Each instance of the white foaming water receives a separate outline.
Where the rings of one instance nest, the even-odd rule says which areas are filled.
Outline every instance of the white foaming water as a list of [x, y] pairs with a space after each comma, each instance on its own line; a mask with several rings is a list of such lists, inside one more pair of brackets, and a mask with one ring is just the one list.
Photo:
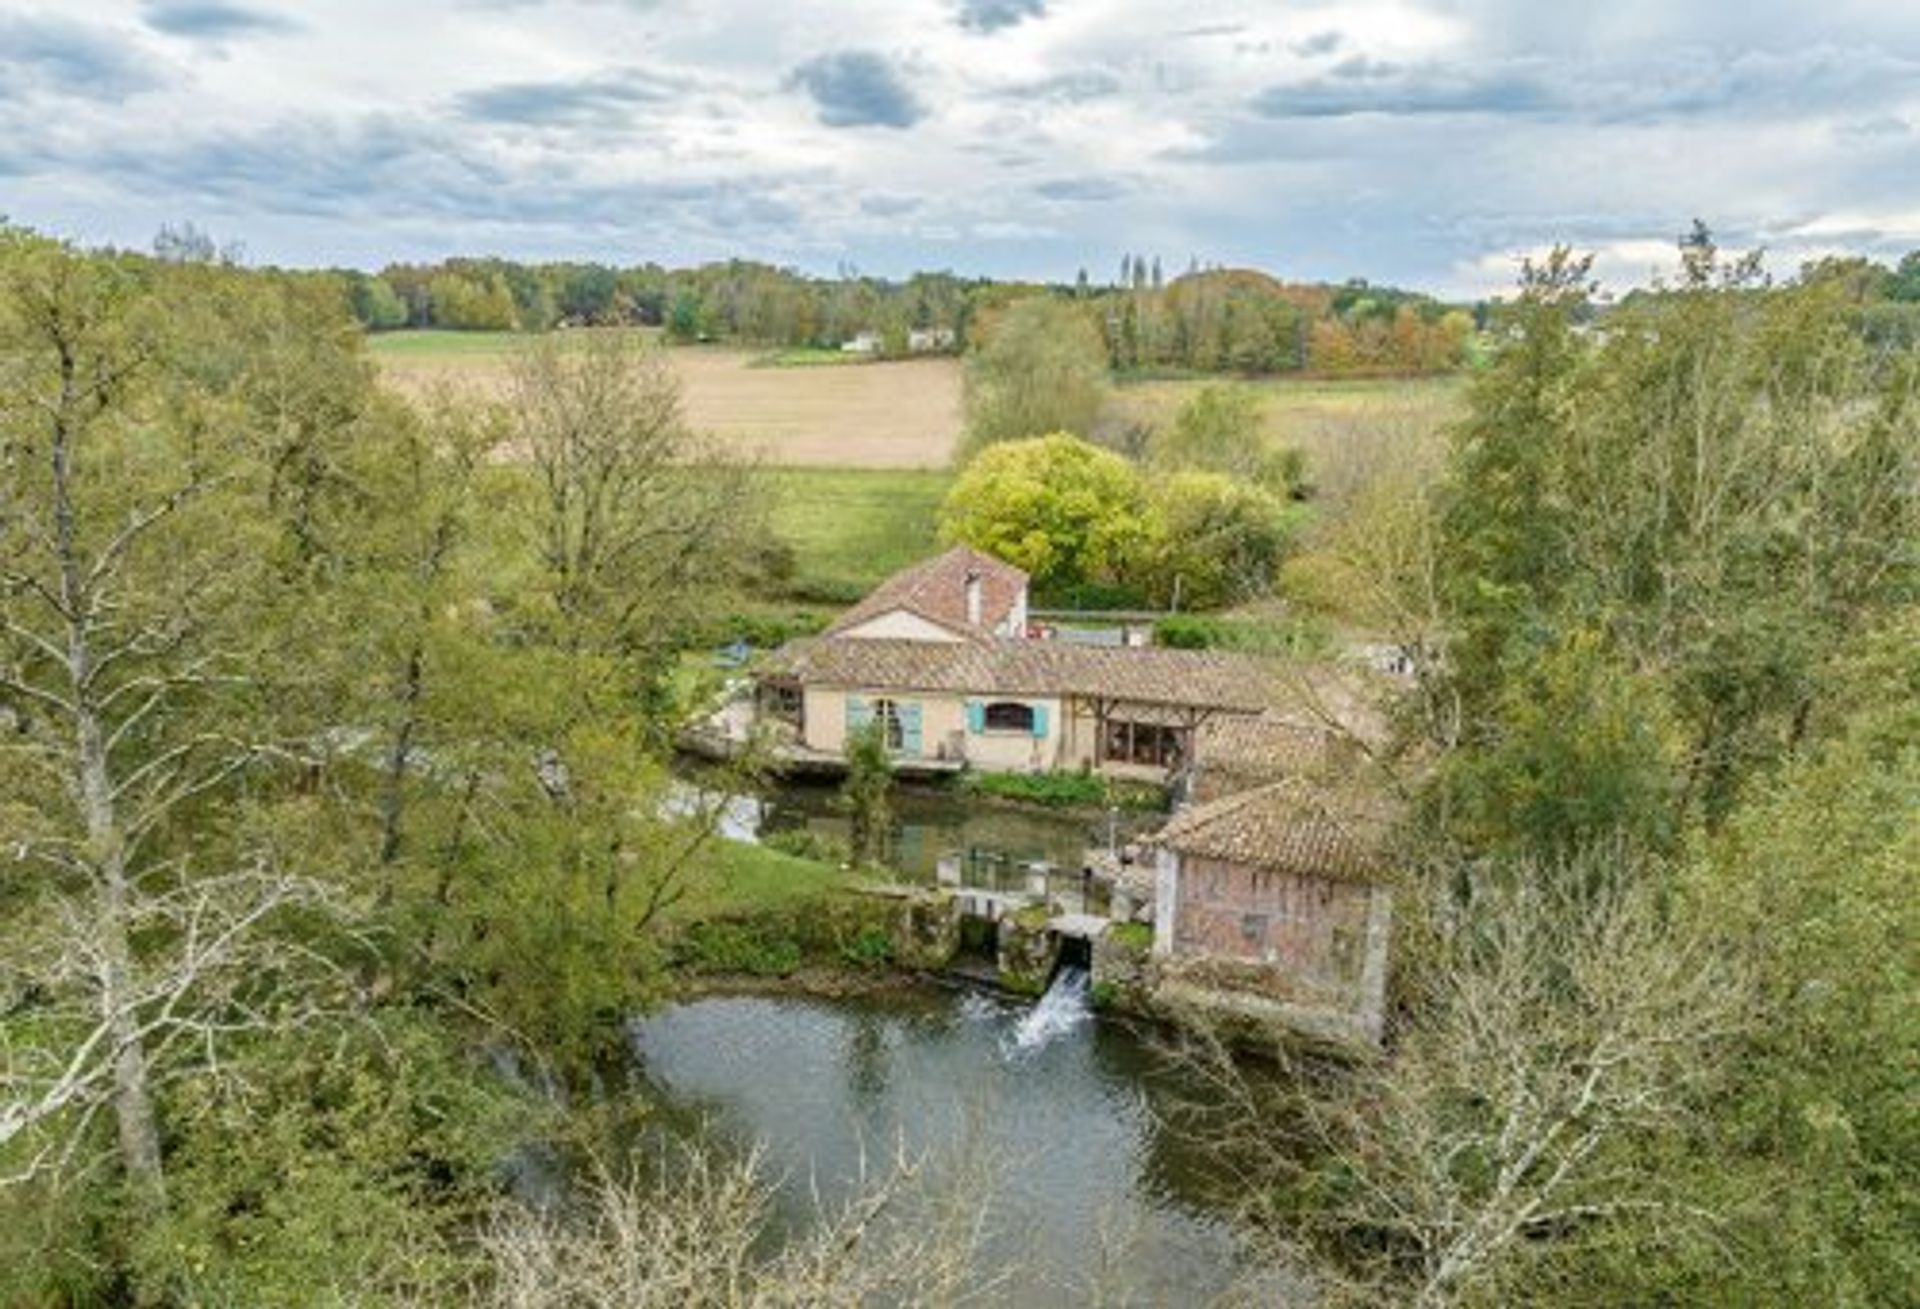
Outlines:
[[1084, 969], [1068, 965], [1059, 969], [1045, 994], [1020, 1020], [1013, 1030], [1010, 1053], [1023, 1054], [1038, 1050], [1079, 1026], [1090, 1016], [1088, 972]]
[[977, 991], [969, 991], [963, 994], [959, 1006], [959, 1014], [966, 1022], [985, 1022], [1000, 1018], [1005, 1011], [1002, 1004]]

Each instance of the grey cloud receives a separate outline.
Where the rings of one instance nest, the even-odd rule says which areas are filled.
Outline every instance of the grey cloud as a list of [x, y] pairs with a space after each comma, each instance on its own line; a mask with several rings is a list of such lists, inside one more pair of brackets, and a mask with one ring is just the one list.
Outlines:
[[1441, 113], [1535, 113], [1554, 107], [1561, 101], [1533, 69], [1519, 66], [1486, 72], [1435, 65], [1409, 70], [1355, 56], [1340, 62], [1324, 76], [1277, 84], [1256, 97], [1252, 106], [1258, 114], [1275, 118], [1342, 117], [1363, 114], [1409, 115]]
[[258, 130], [214, 134], [170, 150], [128, 145], [102, 148], [86, 163], [96, 172], [111, 175], [134, 192], [161, 197], [191, 195], [198, 201], [248, 211], [332, 220], [624, 228], [639, 222], [669, 221], [695, 231], [768, 229], [797, 220], [800, 212], [782, 192], [798, 174], [735, 175], [722, 179], [588, 181], [541, 162], [507, 165], [484, 155], [468, 134], [384, 117], [346, 123], [300, 118]]
[[1084, 69], [1063, 72], [1035, 80], [1017, 83], [1001, 88], [996, 94], [1008, 98], [1070, 103], [1079, 103], [1111, 97], [1121, 92], [1122, 84], [1117, 75], [1105, 69]]
[[535, 81], [502, 83], [460, 94], [455, 101], [460, 115], [472, 121], [539, 126], [616, 125], [627, 120], [637, 106], [666, 102], [687, 89], [686, 81], [628, 68], [574, 81]]
[[989, 33], [1015, 26], [1026, 20], [1044, 17], [1047, 7], [1047, 0], [959, 0], [957, 8], [957, 20], [960, 26], [974, 32]]
[[873, 193], [860, 197], [859, 206], [862, 212], [877, 217], [896, 217], [912, 212], [921, 207], [921, 203], [916, 197], [889, 193]]
[[1314, 76], [1277, 83], [1253, 98], [1252, 111], [1267, 118], [1341, 118], [1362, 115], [1414, 116], [1436, 114], [1575, 115], [1601, 123], [1722, 114], [1738, 117], [1782, 113], [1802, 117], [1849, 106], [1873, 107], [1920, 79], [1920, 63], [1875, 51], [1814, 47], [1783, 54], [1753, 50], [1728, 59], [1695, 52], [1612, 60], [1524, 58], [1484, 61], [1471, 66], [1437, 63], [1402, 65], [1352, 54]]
[[1131, 186], [1122, 180], [1110, 177], [1089, 175], [1045, 180], [1031, 187], [1034, 193], [1045, 199], [1069, 202], [1101, 202], [1117, 199], [1131, 192]]
[[259, 35], [285, 34], [300, 30], [300, 25], [283, 15], [221, 0], [156, 0], [145, 7], [144, 20], [149, 27], [169, 35], [190, 39], [213, 40]]
[[1835, 128], [1836, 135], [1857, 138], [1896, 138], [1906, 136], [1911, 130], [1911, 126], [1905, 119], [1892, 115], [1885, 115], [1844, 123]]
[[153, 60], [130, 41], [105, 28], [60, 17], [0, 14], [0, 101], [23, 102], [37, 93], [93, 100], [110, 101], [164, 84]]
[[1297, 55], [1304, 57], [1318, 56], [1330, 53], [1340, 46], [1344, 39], [1338, 30], [1326, 30], [1292, 43], [1290, 49]]
[[814, 101], [820, 121], [829, 126], [878, 126], [908, 128], [925, 116], [925, 108], [890, 63], [880, 55], [864, 51], [842, 51], [818, 56], [798, 66], [789, 77], [789, 84], [804, 89]]

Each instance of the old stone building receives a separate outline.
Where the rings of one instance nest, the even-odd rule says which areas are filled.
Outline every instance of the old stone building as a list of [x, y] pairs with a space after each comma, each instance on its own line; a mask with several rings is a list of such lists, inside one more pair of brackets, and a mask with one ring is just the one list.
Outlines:
[[1386, 843], [1392, 814], [1378, 798], [1353, 786], [1295, 778], [1229, 796], [1178, 813], [1155, 838], [1155, 951], [1168, 985], [1178, 989], [1183, 979], [1199, 992], [1237, 997], [1243, 1010], [1331, 1040], [1378, 1042], [1382, 1025], [1391, 912]]

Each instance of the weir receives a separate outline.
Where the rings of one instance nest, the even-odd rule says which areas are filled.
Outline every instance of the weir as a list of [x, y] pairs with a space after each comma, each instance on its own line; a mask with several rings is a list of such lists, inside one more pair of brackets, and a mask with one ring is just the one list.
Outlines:
[[1045, 993], [1019, 1021], [1012, 1033], [1012, 1053], [1028, 1053], [1042, 1048], [1058, 1037], [1067, 1034], [1085, 1022], [1092, 1015], [1089, 1001], [1090, 977], [1088, 969], [1063, 962], [1057, 964], [1052, 979]]

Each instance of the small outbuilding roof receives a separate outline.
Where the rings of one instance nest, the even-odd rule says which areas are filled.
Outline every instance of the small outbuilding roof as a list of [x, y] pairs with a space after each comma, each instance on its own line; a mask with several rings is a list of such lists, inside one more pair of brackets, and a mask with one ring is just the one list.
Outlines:
[[790, 677], [802, 683], [852, 689], [911, 690], [985, 696], [1077, 696], [1151, 705], [1245, 713], [1261, 712], [1271, 701], [1270, 674], [1254, 659], [1215, 652], [1166, 649], [1090, 647], [1052, 641], [989, 639], [971, 642], [918, 641], [902, 639], [837, 639], [830, 636], [791, 642], [769, 657], [762, 675]]
[[[1026, 572], [993, 556], [965, 546], [957, 546], [937, 556], [915, 564], [892, 575], [825, 629], [828, 636], [840, 634], [885, 614], [903, 610], [965, 636], [987, 637], [1011, 615], [1029, 580]], [[982, 592], [979, 624], [969, 622], [967, 590], [970, 577], [978, 580]]]
[[1346, 786], [1333, 788], [1298, 779], [1289, 779], [1181, 811], [1149, 841], [1180, 853], [1258, 869], [1348, 881], [1373, 881], [1385, 874], [1385, 851], [1394, 809], [1381, 798]]

